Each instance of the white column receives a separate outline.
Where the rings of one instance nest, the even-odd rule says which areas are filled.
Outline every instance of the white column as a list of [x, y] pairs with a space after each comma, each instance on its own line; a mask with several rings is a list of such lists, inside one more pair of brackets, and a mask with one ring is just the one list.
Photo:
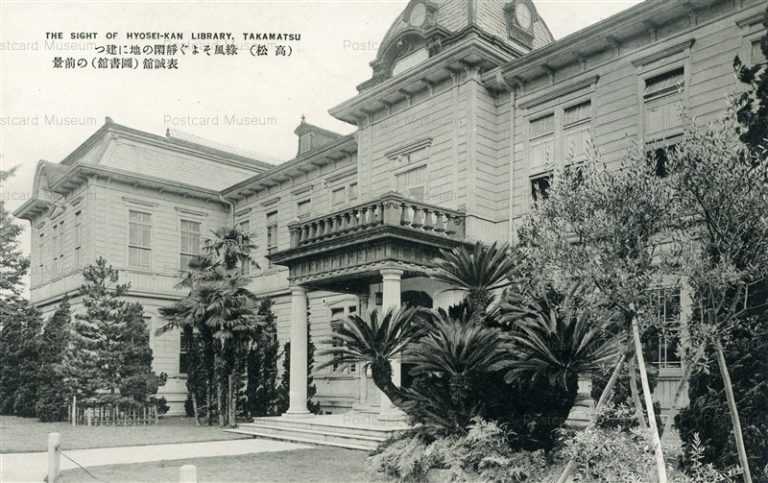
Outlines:
[[309, 415], [306, 402], [307, 398], [307, 332], [308, 328], [307, 313], [307, 298], [306, 289], [300, 286], [293, 286], [291, 290], [291, 318], [290, 341], [290, 369], [289, 408], [285, 415]]
[[[403, 271], [395, 269], [381, 269], [382, 281], [382, 308], [385, 314], [390, 309], [395, 310], [400, 308], [401, 302], [401, 282]], [[380, 395], [380, 419], [401, 419], [403, 415], [391, 402], [383, 392]], [[392, 380], [395, 385], [400, 386], [401, 382], [401, 366], [399, 358], [395, 358], [390, 360], [392, 372]]]

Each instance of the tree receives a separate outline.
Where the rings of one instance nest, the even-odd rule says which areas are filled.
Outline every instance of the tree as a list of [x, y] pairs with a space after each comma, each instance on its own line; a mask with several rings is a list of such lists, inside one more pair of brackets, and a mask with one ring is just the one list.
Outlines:
[[[744, 355], [734, 352], [735, 348], [747, 349], [745, 345], [733, 342], [752, 327], [759, 328], [751, 318], [756, 316], [758, 323], [767, 311], [765, 301], [756, 302], [755, 291], [768, 282], [768, 190], [764, 176], [768, 171], [768, 156], [738, 138], [737, 116], [731, 111], [725, 118], [707, 126], [694, 126], [687, 131], [685, 141], [669, 154], [670, 175], [667, 181], [675, 197], [674, 210], [681, 214], [678, 264], [692, 289], [693, 313], [688, 325], [691, 353], [690, 367], [700, 368], [702, 361], [706, 366], [708, 353], [716, 359], [724, 397], [728, 407], [736, 452], [746, 482], [751, 482], [749, 458], [742, 431], [737, 398], [739, 382], [734, 384], [731, 364], [735, 364], [738, 374]], [[701, 396], [702, 386], [692, 384], [689, 393], [692, 404]], [[731, 348], [730, 355], [726, 349], [729, 344]]]
[[39, 387], [37, 401], [35, 407], [37, 416], [41, 421], [49, 422], [66, 420], [66, 409], [68, 396], [66, 386], [63, 381], [61, 373], [61, 366], [68, 343], [71, 321], [71, 309], [68, 297], [65, 296], [54, 313], [45, 325], [41, 339], [41, 346], [39, 358]]
[[336, 364], [351, 364], [362, 363], [371, 369], [373, 382], [396, 407], [405, 411], [406, 396], [401, 388], [394, 384], [392, 377], [392, 368], [390, 360], [398, 356], [405, 347], [419, 339], [424, 332], [423, 325], [418, 323], [425, 313], [422, 308], [403, 308], [396, 310], [387, 310], [382, 316], [376, 311], [369, 312], [368, 321], [356, 314], [343, 321], [325, 346], [331, 346], [321, 351], [319, 355], [331, 357], [317, 368], [321, 369]]
[[[5, 201], [0, 198], [0, 414], [13, 414], [19, 391], [30, 394], [23, 386], [36, 380], [28, 374], [22, 374], [22, 364], [28, 369], [28, 361], [23, 361], [25, 351], [32, 349], [30, 340], [26, 338], [30, 335], [31, 330], [40, 325], [39, 320], [35, 320], [39, 315], [21, 296], [23, 289], [23, 281], [29, 270], [29, 259], [22, 254], [19, 238], [23, 232], [23, 227], [15, 223], [13, 218], [5, 207]], [[15, 168], [8, 171], [0, 170], [0, 187], [15, 173]]]
[[[664, 266], [658, 262], [660, 241], [670, 226], [670, 194], [657, 175], [662, 172], [654, 163], [650, 163], [642, 146], [636, 146], [618, 166], [607, 167], [596, 150], [591, 149], [587, 160], [581, 165], [572, 164], [556, 172], [552, 188], [547, 198], [539, 203], [527, 225], [520, 230], [519, 234], [524, 253], [553, 275], [550, 283], [557, 289], [576, 281], [586, 285], [593, 307], [607, 307], [619, 314], [615, 330], [628, 341], [624, 356], [619, 357], [616, 367], [604, 394], [611, 391], [627, 355], [633, 356], [640, 371], [642, 390], [654, 450], [659, 482], [666, 482], [666, 467], [655, 418], [642, 348], [641, 333], [656, 322], [646, 314], [654, 312], [648, 303], [647, 291], [663, 277]], [[563, 482], [574, 468], [572, 461], [558, 480]], [[604, 402], [608, 397], [601, 397], [599, 403]], [[638, 416], [643, 408], [637, 407]]]
[[4, 306], [4, 312], [10, 315], [3, 321], [2, 331], [0, 335], [0, 365], [3, 369], [0, 373], [0, 413], [17, 415], [24, 417], [33, 417], [35, 413], [35, 402], [39, 385], [38, 372], [37, 368], [40, 346], [39, 334], [42, 328], [42, 320], [38, 310], [23, 300], [19, 299]]
[[441, 256], [436, 259], [436, 269], [431, 278], [446, 283], [454, 290], [465, 292], [468, 306], [473, 315], [480, 316], [487, 308], [493, 300], [493, 291], [503, 287], [515, 267], [514, 259], [510, 256], [509, 246], [505, 244], [499, 245], [495, 244], [489, 245], [477, 242], [471, 251], [463, 247], [441, 251]]
[[277, 415], [276, 405], [278, 400], [277, 369], [279, 346], [277, 335], [276, 318], [271, 309], [272, 303], [271, 299], [266, 299], [261, 302], [258, 311], [265, 325], [255, 339], [247, 355], [247, 399], [246, 406], [249, 416], [268, 416]]
[[[171, 306], [161, 309], [161, 313], [168, 323], [157, 332], [162, 333], [172, 329], [191, 330], [201, 338], [201, 346], [207, 382], [206, 394], [209, 425], [214, 391], [220, 426], [235, 425], [241, 377], [245, 369], [246, 354], [254, 337], [263, 324], [256, 310], [258, 300], [247, 287], [249, 280], [241, 274], [242, 263], [251, 263], [250, 251], [252, 247], [249, 234], [240, 232], [235, 228], [221, 228], [205, 243], [204, 254], [190, 264], [190, 269], [179, 285], [190, 289], [187, 296]], [[197, 390], [191, 392], [196, 399]]]
[[[23, 290], [23, 281], [28, 272], [30, 260], [22, 254], [19, 238], [24, 230], [22, 226], [15, 223], [13, 217], [5, 208], [5, 201], [0, 198], [0, 315], [4, 316], [11, 314], [2, 309], [7, 309], [12, 312], [9, 304], [18, 303], [19, 297]], [[15, 172], [15, 168], [8, 171], [0, 170], [0, 186], [4, 185]]]
[[145, 402], [148, 396], [155, 393], [164, 380], [151, 373], [152, 354], [149, 344], [149, 337], [141, 305], [128, 303], [124, 298], [130, 285], [119, 283], [119, 272], [100, 256], [95, 263], [83, 269], [83, 282], [79, 292], [85, 312], [75, 315], [68, 345], [62, 365], [62, 373], [69, 393], [74, 397], [91, 397], [100, 392], [130, 396], [139, 401]]

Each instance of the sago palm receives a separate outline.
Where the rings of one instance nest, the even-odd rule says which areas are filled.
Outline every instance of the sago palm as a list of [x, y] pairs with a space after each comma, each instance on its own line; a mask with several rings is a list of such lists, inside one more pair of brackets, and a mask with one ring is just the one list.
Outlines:
[[320, 351], [318, 356], [329, 356], [331, 359], [317, 367], [321, 369], [336, 364], [349, 364], [362, 363], [370, 367], [374, 383], [390, 400], [397, 408], [404, 409], [404, 392], [393, 383], [390, 360], [400, 355], [405, 347], [413, 342], [423, 334], [423, 326], [424, 308], [402, 308], [397, 310], [389, 310], [382, 316], [376, 311], [371, 311], [367, 321], [356, 314], [342, 321], [330, 340], [323, 343], [332, 347]]
[[213, 237], [207, 240], [204, 247], [204, 251], [218, 260], [228, 269], [232, 269], [245, 263], [254, 263], [250, 253], [258, 247], [252, 243], [251, 234], [241, 231], [235, 227], [223, 227], [213, 231]]
[[432, 276], [436, 280], [446, 283], [454, 290], [466, 292], [469, 305], [472, 313], [484, 312], [492, 300], [492, 293], [494, 289], [501, 287], [515, 268], [515, 264], [509, 252], [509, 245], [496, 243], [489, 245], [478, 242], [471, 249], [466, 247], [458, 247], [451, 250], [442, 250], [439, 258], [435, 260], [435, 271]]
[[511, 327], [511, 336], [514, 347], [514, 363], [505, 378], [509, 381], [545, 378], [553, 384], [561, 384], [569, 390], [574, 390], [579, 375], [592, 372], [619, 356], [622, 346], [616, 336], [606, 330], [608, 321], [587, 310], [580, 309], [573, 299], [578, 296], [573, 292], [563, 297], [553, 293], [534, 299], [524, 299], [520, 297], [511, 297], [501, 306], [502, 323]]
[[454, 404], [464, 405], [473, 387], [472, 381], [478, 376], [499, 371], [509, 367], [510, 359], [509, 346], [498, 329], [486, 327], [480, 323], [452, 318], [442, 309], [431, 319], [427, 332], [410, 352], [408, 362], [415, 366], [410, 373], [414, 377], [428, 375], [445, 379], [448, 383]]

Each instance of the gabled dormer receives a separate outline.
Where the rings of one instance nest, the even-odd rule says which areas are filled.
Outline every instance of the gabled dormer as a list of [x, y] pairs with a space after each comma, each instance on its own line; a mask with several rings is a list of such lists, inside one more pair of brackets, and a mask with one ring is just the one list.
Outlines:
[[306, 122], [306, 118], [302, 116], [301, 122], [294, 132], [298, 137], [298, 143], [297, 158], [305, 154], [327, 145], [339, 139], [342, 135], [319, 127]]

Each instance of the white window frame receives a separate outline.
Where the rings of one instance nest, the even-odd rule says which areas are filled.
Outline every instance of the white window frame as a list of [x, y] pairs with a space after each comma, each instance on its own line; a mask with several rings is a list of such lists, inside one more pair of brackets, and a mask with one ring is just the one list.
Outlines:
[[[663, 334], [660, 334], [660, 338], [653, 342], [655, 357], [658, 361], [649, 362], [658, 367], [661, 375], [674, 375], [681, 371], [684, 357], [681, 356], [679, 361], [675, 361], [669, 362], [666, 344], [662, 344], [662, 340]], [[662, 297], [668, 297], [664, 294], [671, 292], [677, 292], [678, 305], [677, 310], [677, 329], [678, 347], [681, 347], [683, 330], [683, 292], [682, 287], [675, 285], [661, 285], [649, 289], [648, 292], [655, 295], [654, 302], [658, 301]], [[652, 314], [655, 318], [656, 305], [653, 306], [654, 314]], [[671, 324], [673, 320], [666, 320], [663, 322]]]
[[[182, 271], [188, 270], [188, 267], [183, 266], [182, 260], [184, 256], [190, 257], [190, 260], [202, 254], [202, 242], [203, 224], [199, 219], [183, 218], [178, 218], [179, 236], [179, 270]], [[197, 231], [198, 242], [197, 253], [185, 253], [184, 248], [184, 242], [183, 242], [185, 234], [189, 234], [191, 232], [185, 232], [183, 228], [185, 223], [191, 223], [198, 226], [198, 233]]]
[[[297, 201], [296, 206], [297, 220], [303, 220], [312, 217], [312, 198], [305, 198]], [[302, 213], [302, 207], [306, 207], [307, 209], [305, 213]]]
[[648, 138], [649, 133], [646, 132], [647, 104], [645, 97], [646, 85], [647, 81], [678, 69], [683, 69], [683, 89], [681, 95], [681, 102], [684, 115], [690, 106], [691, 76], [691, 48], [694, 40], [688, 40], [670, 48], [674, 51], [667, 54], [663, 51], [647, 56], [648, 61], [638, 60], [632, 63], [638, 68], [637, 100], [640, 113], [639, 137], [647, 143], [678, 136], [684, 132], [685, 124], [662, 133], [658, 133], [652, 138]]
[[[427, 202], [429, 198], [429, 183], [430, 179], [429, 174], [429, 167], [427, 162], [416, 164], [412, 164], [398, 170], [394, 174], [395, 179], [394, 182], [395, 190], [407, 198], [413, 199], [409, 192], [411, 190], [417, 188], [423, 188], [423, 196], [421, 200], [416, 199], [416, 201]], [[400, 180], [402, 176], [406, 176], [417, 171], [423, 171], [423, 181], [419, 184], [409, 184], [405, 189], [401, 189], [400, 184]]]
[[83, 220], [83, 213], [81, 209], [74, 214], [73, 249], [73, 265], [75, 269], [80, 268], [82, 263], [83, 228], [82, 222]]
[[[152, 242], [153, 236], [153, 228], [152, 219], [154, 215], [152, 211], [132, 208], [127, 209], [127, 255], [126, 260], [128, 266], [134, 269], [145, 270], [151, 270], [153, 258]], [[131, 243], [131, 224], [133, 223], [131, 220], [131, 213], [135, 212], [150, 216], [149, 231], [149, 247]], [[146, 266], [131, 263], [131, 248], [148, 252], [148, 263]], [[147, 227], [147, 224], [141, 224]]]

